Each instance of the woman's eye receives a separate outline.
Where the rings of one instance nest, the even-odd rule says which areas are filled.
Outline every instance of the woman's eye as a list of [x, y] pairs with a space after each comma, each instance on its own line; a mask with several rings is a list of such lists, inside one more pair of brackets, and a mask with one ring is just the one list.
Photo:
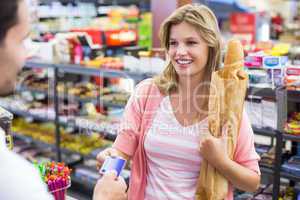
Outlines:
[[174, 46], [178, 43], [175, 41], [170, 41], [169, 44], [170, 46]]
[[188, 41], [187, 44], [190, 45], [194, 45], [198, 43], [194, 41], [193, 41]]

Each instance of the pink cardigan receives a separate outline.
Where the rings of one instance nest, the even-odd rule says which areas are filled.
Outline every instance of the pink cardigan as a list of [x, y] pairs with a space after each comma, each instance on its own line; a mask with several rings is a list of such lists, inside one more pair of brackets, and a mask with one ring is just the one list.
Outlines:
[[[130, 98], [125, 108], [123, 119], [121, 123], [118, 136], [113, 145], [113, 147], [126, 154], [132, 157], [133, 163], [131, 169], [131, 174], [128, 195], [128, 200], [144, 200], [144, 194], [147, 182], [146, 178], [148, 169], [147, 170], [146, 154], [145, 156], [144, 143], [145, 136], [152, 124], [152, 121], [161, 102], [164, 97], [160, 92], [157, 86], [153, 83], [153, 79], [146, 79], [138, 84], [134, 93]], [[238, 143], [235, 151], [234, 160], [242, 165], [259, 173], [258, 159], [259, 158], [254, 149], [254, 144], [253, 133], [247, 116], [244, 113], [239, 136]]]

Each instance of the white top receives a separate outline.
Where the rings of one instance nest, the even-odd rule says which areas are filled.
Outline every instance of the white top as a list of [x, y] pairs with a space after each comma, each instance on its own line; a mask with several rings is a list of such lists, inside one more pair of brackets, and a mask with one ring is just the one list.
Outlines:
[[26, 200], [24, 199], [32, 200], [52, 200], [52, 197], [47, 191], [46, 185], [42, 181], [40, 176], [37, 170], [27, 161], [20, 156], [15, 153], [8, 150], [5, 143], [5, 135], [2, 129], [0, 127], [0, 200]]
[[201, 133], [206, 133], [208, 130], [208, 125], [207, 118], [199, 122], [189, 126], [183, 127], [177, 120], [173, 112], [169, 96], [167, 96], [162, 101], [153, 120], [153, 122], [145, 138], [145, 142], [144, 142], [148, 168], [147, 183], [145, 194], [145, 200], [164, 200], [168, 199], [177, 200], [188, 200], [195, 199], [196, 184], [199, 176], [200, 168], [202, 159], [199, 152], [199, 144]]

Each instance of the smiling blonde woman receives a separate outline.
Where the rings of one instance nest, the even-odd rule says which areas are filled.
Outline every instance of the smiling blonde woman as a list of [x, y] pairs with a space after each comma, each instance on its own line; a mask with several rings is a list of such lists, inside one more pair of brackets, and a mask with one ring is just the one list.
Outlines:
[[[244, 112], [233, 161], [229, 159], [227, 155], [221, 139], [210, 137], [204, 141], [203, 135], [208, 133], [207, 109], [208, 105], [208, 97], [211, 75], [220, 65], [220, 53], [221, 47], [220, 34], [216, 18], [212, 11], [204, 5], [192, 4], [181, 7], [174, 11], [164, 22], [161, 27], [160, 38], [165, 49], [169, 60], [164, 72], [153, 79], [148, 79], [138, 84], [136, 90], [127, 103], [118, 136], [112, 148], [101, 152], [97, 157], [100, 165], [107, 156], [114, 154], [121, 156], [128, 160], [132, 159], [132, 167], [128, 199], [133, 200], [145, 200], [170, 199], [175, 200], [194, 199], [202, 160], [204, 159], [216, 168], [233, 186], [243, 190], [254, 191], [259, 184], [260, 178], [258, 163], [259, 158], [255, 151], [254, 146], [253, 133], [247, 116]], [[232, 187], [229, 187], [226, 200], [233, 199]], [[198, 150], [201, 142], [201, 151]]]

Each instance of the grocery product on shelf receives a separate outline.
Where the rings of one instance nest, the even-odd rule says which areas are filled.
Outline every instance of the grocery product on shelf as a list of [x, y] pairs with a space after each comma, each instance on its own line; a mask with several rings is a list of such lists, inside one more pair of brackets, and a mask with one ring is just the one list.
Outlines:
[[[44, 163], [53, 161], [57, 159], [56, 154], [51, 146], [35, 141], [28, 137], [24, 137], [23, 135], [19, 135], [15, 133], [13, 134], [14, 140], [14, 145], [13, 152], [20, 154], [23, 157], [27, 160], [33, 163], [33, 162]], [[64, 152], [63, 154], [62, 152], [62, 160], [69, 166], [73, 166], [81, 162], [82, 158], [79, 154], [75, 153], [68, 153]]]
[[288, 90], [296, 90], [300, 91], [300, 66], [298, 65], [292, 65], [288, 67], [287, 67], [286, 71], [286, 75], [284, 81], [285, 85], [286, 85]]
[[245, 102], [246, 111], [253, 126], [257, 128], [262, 128], [266, 129], [275, 130], [277, 129], [277, 115], [278, 117], [277, 108], [278, 106], [275, 100], [275, 95], [272, 100], [271, 98], [258, 96], [255, 90], [253, 93], [249, 94]]
[[[236, 195], [234, 199], [237, 200], [271, 200], [273, 199], [272, 194], [273, 189], [273, 185], [262, 185], [257, 191], [255, 194], [245, 194]], [[280, 195], [278, 198], [278, 200], [292, 200], [296, 199], [299, 194], [300, 194], [298, 189], [294, 187], [286, 186], [281, 186], [280, 189]]]
[[[61, 99], [65, 99], [72, 102], [76, 102], [77, 100], [82, 101], [86, 101], [86, 102], [90, 101], [94, 102], [101, 101], [109, 102], [111, 105], [115, 104], [120, 106], [125, 105], [130, 95], [129, 93], [116, 88], [117, 87], [102, 87], [92, 82], [83, 81], [75, 83], [70, 82], [64, 83], [62, 82], [58, 83], [57, 89], [59, 98]], [[19, 92], [31, 91], [33, 96], [37, 96], [37, 93], [41, 93], [44, 94], [44, 98], [49, 97], [53, 98], [53, 91], [48, 88], [50, 81], [47, 77], [41, 77], [37, 75], [31, 75], [23, 78], [22, 85], [19, 86]]]
[[299, 135], [300, 137], [300, 113], [298, 112], [294, 112], [292, 113], [291, 113], [288, 120], [285, 125], [284, 129], [287, 133], [295, 135]]
[[249, 76], [250, 85], [256, 87], [266, 87], [273, 88], [277, 86], [283, 85], [283, 80], [285, 76], [284, 71], [285, 68], [287, 64], [287, 57], [273, 56], [267, 56], [262, 53], [255, 53], [257, 54], [252, 54], [248, 55], [245, 59], [245, 66], [247, 67]]
[[300, 177], [300, 156], [292, 156], [289, 160], [282, 165], [282, 169], [287, 172], [296, 176]]
[[[81, 154], [86, 155], [90, 153], [94, 150], [98, 148], [104, 147], [110, 143], [102, 139], [100, 135], [95, 133], [90, 135], [78, 134], [72, 134], [68, 133], [63, 129], [61, 129], [61, 147]], [[15, 119], [13, 123], [12, 130], [13, 132], [31, 137], [32, 139], [43, 142], [47, 144], [55, 144], [55, 128], [53, 124], [49, 123], [28, 123], [23, 119]]]
[[291, 44], [287, 43], [282, 43], [262, 42], [258, 42], [256, 46], [253, 51], [248, 52], [248, 54], [245, 58], [245, 66], [248, 70], [250, 83], [249, 85], [254, 87], [267, 88], [275, 88], [279, 86], [293, 82], [299, 78], [293, 74], [297, 71], [293, 70], [295, 66], [291, 64], [293, 58], [288, 55], [293, 49]]
[[166, 65], [166, 62], [165, 53], [163, 49], [151, 49], [153, 50], [145, 51], [140, 51], [136, 53], [132, 53], [129, 51], [126, 52], [127, 55], [124, 55], [123, 58], [124, 64], [124, 68], [130, 71], [134, 71], [142, 73], [145, 73], [158, 74], [162, 72]]
[[[47, 99], [45, 99], [45, 95], [42, 100], [37, 100], [34, 96], [27, 92], [21, 95], [15, 94], [17, 95], [13, 95], [6, 97], [4, 97], [0, 99], [0, 105], [10, 111], [14, 114], [16, 114], [15, 110], [16, 111], [19, 111], [29, 114], [35, 115], [41, 118], [50, 119], [54, 119], [54, 110], [50, 102], [49, 105]], [[30, 117], [29, 115], [26, 117]]]
[[259, 156], [261, 156], [261, 159], [259, 163], [262, 165], [270, 167], [272, 167], [275, 161], [275, 148], [270, 148], [267, 152], [263, 153]]
[[98, 57], [92, 60], [87, 61], [83, 61], [80, 63], [84, 66], [95, 68], [113, 69], [123, 70], [124, 66], [122, 59], [118, 57]]

